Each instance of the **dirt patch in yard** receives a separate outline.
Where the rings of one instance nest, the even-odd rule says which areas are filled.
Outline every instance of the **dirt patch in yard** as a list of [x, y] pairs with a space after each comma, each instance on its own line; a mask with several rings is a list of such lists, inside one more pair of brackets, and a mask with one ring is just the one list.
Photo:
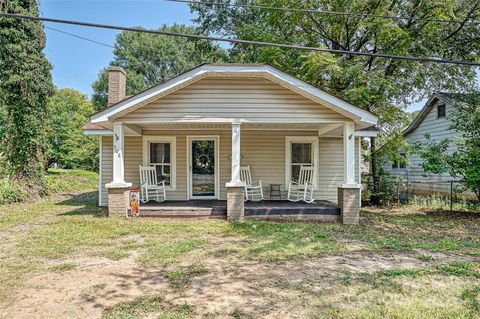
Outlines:
[[18, 292], [14, 303], [0, 313], [5, 318], [100, 318], [104, 310], [110, 306], [142, 296], [160, 294], [164, 297], [164, 302], [178, 307], [185, 303], [194, 306], [198, 315], [217, 318], [230, 317], [233, 312], [241, 312], [245, 317], [282, 318], [299, 318], [306, 317], [304, 304], [308, 301], [312, 293], [319, 292], [329, 289], [343, 277], [382, 270], [424, 267], [437, 263], [445, 263], [455, 258], [444, 254], [433, 257], [433, 261], [426, 262], [417, 258], [418, 252], [404, 253], [395, 252], [383, 254], [367, 251], [358, 251], [345, 254], [274, 263], [270, 262], [243, 261], [226, 257], [205, 260], [206, 272], [192, 278], [186, 286], [172, 289], [166, 275], [172, 267], [148, 268], [139, 267], [136, 261], [137, 254], [133, 253], [129, 257], [114, 261], [104, 258], [81, 258], [58, 261], [58, 263], [70, 263], [77, 266], [65, 271], [43, 271], [32, 276]]

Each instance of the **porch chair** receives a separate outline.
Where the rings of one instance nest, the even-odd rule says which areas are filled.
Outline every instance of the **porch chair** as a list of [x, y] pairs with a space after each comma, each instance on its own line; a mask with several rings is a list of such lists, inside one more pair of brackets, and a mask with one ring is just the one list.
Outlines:
[[166, 194], [165, 181], [157, 182], [156, 168], [151, 166], [143, 166], [139, 165], [140, 177], [140, 202], [145, 203], [151, 199], [157, 202], [161, 202], [166, 200]]
[[252, 179], [249, 165], [245, 166], [241, 166], [240, 171], [240, 177], [241, 181], [245, 183], [245, 200], [258, 201], [260, 201], [264, 199], [263, 191], [262, 182], [261, 180], [253, 182], [252, 183]]
[[288, 189], [288, 197], [287, 197], [289, 201], [294, 202], [303, 201], [309, 203], [314, 203], [313, 194], [313, 173], [314, 169], [313, 166], [303, 166], [303, 164], [300, 168], [299, 178], [298, 181], [290, 181]]

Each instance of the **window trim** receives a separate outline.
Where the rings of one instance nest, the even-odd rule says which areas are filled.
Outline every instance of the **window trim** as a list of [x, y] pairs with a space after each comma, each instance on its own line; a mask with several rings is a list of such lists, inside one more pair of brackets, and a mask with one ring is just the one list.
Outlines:
[[168, 190], [176, 191], [176, 136], [143, 136], [143, 155], [142, 162], [144, 166], [149, 166], [149, 152], [150, 150], [149, 143], [170, 143], [170, 175], [171, 173], [170, 180], [170, 185], [165, 187]]
[[[438, 104], [437, 107], [437, 119], [447, 118], [446, 117], [447, 111], [446, 104]], [[442, 106], [444, 107], [444, 114], [443, 116], [439, 116], [439, 107]]]
[[319, 152], [319, 138], [315, 136], [286, 136], [285, 145], [285, 184], [287, 188], [292, 176], [291, 167], [291, 153], [292, 149], [291, 144], [294, 143], [309, 143], [313, 145], [312, 151], [313, 155], [314, 174], [313, 177], [313, 186], [314, 190], [318, 190], [318, 184]]

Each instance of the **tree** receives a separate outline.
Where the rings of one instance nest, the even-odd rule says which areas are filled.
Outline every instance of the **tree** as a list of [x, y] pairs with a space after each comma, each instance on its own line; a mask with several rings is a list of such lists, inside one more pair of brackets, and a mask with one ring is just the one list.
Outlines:
[[[24, 20], [0, 17], [0, 105], [3, 105], [6, 116], [2, 150], [12, 178], [16, 182], [24, 186], [32, 196], [42, 195], [45, 191], [43, 175], [44, 159], [43, 150], [46, 138], [47, 101], [53, 90], [53, 86], [50, 73], [51, 66], [42, 51], [45, 46], [45, 35], [43, 31], [43, 25], [37, 21]], [[0, 10], [4, 12], [38, 16], [39, 12], [38, 2], [34, 0], [0, 0]]]
[[[430, 57], [473, 61], [478, 60], [480, 48], [480, 25], [467, 22], [471, 20], [478, 20], [480, 16], [480, 2], [473, 0], [460, 1], [454, 0], [408, 0], [404, 1], [324, 0], [311, 1], [293, 0], [270, 0], [261, 4], [275, 7], [294, 8], [408, 17], [407, 19], [387, 19], [375, 17], [297, 12], [286, 10], [258, 9], [227, 5], [231, 0], [217, 0], [220, 5], [190, 4], [191, 8], [198, 16], [195, 20], [204, 32], [247, 40], [282, 43], [349, 51]], [[414, 101], [422, 99], [436, 91], [466, 91], [477, 86], [474, 67], [441, 64], [321, 52], [315, 52], [240, 44], [233, 44], [230, 50], [231, 59], [246, 62], [267, 63], [378, 115], [381, 132], [371, 146], [382, 145], [378, 150], [373, 147], [371, 153], [372, 169], [379, 166], [379, 158], [387, 149], [394, 157], [405, 144], [401, 132], [410, 118], [404, 109]], [[461, 20], [463, 23], [440, 23], [423, 19]], [[245, 0], [240, 3], [259, 4], [253, 0]], [[375, 185], [378, 170], [373, 169]]]
[[49, 101], [48, 106], [50, 116], [48, 122], [48, 145], [46, 152], [47, 162], [49, 166], [54, 163], [71, 168], [78, 168], [94, 170], [98, 167], [98, 139], [94, 137], [84, 135], [81, 126], [89, 121], [89, 116], [94, 112], [92, 104], [84, 94], [72, 89], [61, 89], [56, 91], [54, 95]]
[[[132, 95], [146, 88], [157, 84], [181, 73], [202, 63], [215, 62], [224, 62], [228, 58], [225, 50], [218, 46], [205, 41], [195, 41], [183, 38], [131, 32], [123, 32], [117, 36], [114, 52], [114, 58], [110, 64], [123, 67], [127, 72], [127, 95]], [[96, 110], [100, 110], [106, 107], [107, 101], [108, 78], [106, 68], [100, 72], [98, 80], [92, 84], [94, 92], [92, 99]], [[162, 26], [157, 30], [191, 34], [200, 34], [199, 30], [193, 27], [176, 24], [172, 26]]]
[[[467, 23], [480, 17], [480, 2], [473, 0], [462, 1], [450, 0], [365, 1], [321, 0], [315, 1], [287, 0], [269, 0], [266, 4], [270, 6], [346, 12], [355, 12], [394, 16], [405, 16], [409, 19], [386, 19], [371, 17], [330, 15], [282, 10], [257, 9], [223, 5], [192, 4], [190, 9], [199, 15], [196, 21], [205, 32], [250, 40], [293, 44], [342, 50], [442, 58], [474, 61], [478, 59], [480, 48], [480, 25]], [[314, 52], [239, 44], [234, 44], [230, 51], [233, 59], [249, 62], [267, 63], [342, 97], [353, 104], [373, 112], [380, 116], [380, 126], [388, 133], [396, 125], [398, 116], [410, 102], [423, 98], [438, 90], [463, 91], [476, 85], [474, 67], [459, 66], [319, 52]], [[440, 23], [418, 19], [460, 19], [466, 23]], [[241, 3], [258, 4], [252, 0], [246, 0]], [[219, 0], [218, 2], [229, 4], [230, 0]]]
[[[478, 94], [457, 95], [454, 101], [457, 111], [453, 113], [451, 129], [461, 132], [459, 138], [452, 141], [447, 139], [439, 141], [431, 141], [429, 136], [426, 134], [427, 142], [416, 145], [417, 151], [420, 156], [423, 160], [422, 167], [425, 172], [430, 172], [436, 174], [447, 173], [455, 178], [459, 178], [465, 182], [464, 187], [475, 193], [480, 201], [480, 99], [480, 95]], [[456, 149], [454, 152], [449, 151], [449, 145], [454, 145]]]

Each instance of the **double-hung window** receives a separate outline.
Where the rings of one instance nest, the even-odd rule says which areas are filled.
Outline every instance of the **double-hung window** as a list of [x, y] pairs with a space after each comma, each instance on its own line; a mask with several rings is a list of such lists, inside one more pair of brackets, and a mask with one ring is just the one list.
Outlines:
[[175, 154], [176, 144], [175, 137], [144, 137], [143, 148], [143, 164], [149, 166], [155, 167], [158, 181], [164, 181], [168, 189], [174, 190], [176, 187], [176, 167]]
[[306, 137], [286, 137], [286, 152], [285, 156], [286, 160], [286, 182], [287, 186], [290, 180], [298, 181], [301, 167], [304, 166], [314, 166], [314, 177], [313, 185], [316, 187], [318, 176], [318, 137], [304, 136]]

